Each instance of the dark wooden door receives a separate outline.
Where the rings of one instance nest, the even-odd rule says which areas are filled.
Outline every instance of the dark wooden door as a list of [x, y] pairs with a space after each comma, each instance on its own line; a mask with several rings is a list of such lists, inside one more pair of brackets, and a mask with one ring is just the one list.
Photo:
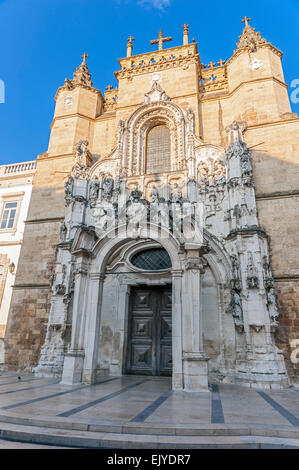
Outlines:
[[131, 291], [129, 311], [128, 347], [127, 351], [126, 370], [127, 373], [153, 375], [172, 375], [172, 297], [171, 286], [160, 287], [152, 288], [145, 286], [143, 287], [134, 287]]

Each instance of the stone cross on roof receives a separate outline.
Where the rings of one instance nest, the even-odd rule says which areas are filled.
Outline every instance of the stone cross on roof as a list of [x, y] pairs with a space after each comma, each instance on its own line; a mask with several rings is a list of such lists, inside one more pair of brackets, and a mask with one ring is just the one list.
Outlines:
[[88, 56], [88, 54], [87, 53], [83, 53], [83, 55], [81, 56], [83, 60], [84, 65], [86, 63], [86, 59]]
[[159, 32], [159, 39], [152, 40], [151, 39], [150, 44], [159, 44], [159, 51], [163, 49], [163, 42], [167, 42], [172, 40], [172, 37], [163, 37], [163, 32], [161, 29]]
[[244, 18], [244, 19], [241, 20], [241, 22], [245, 22], [245, 27], [249, 26], [248, 25], [248, 21], [251, 21], [252, 19], [247, 17], [246, 15]]

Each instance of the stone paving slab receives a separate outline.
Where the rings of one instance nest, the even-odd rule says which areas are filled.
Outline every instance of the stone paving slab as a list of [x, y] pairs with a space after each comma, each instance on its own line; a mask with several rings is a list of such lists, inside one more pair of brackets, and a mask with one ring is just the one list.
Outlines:
[[[188, 447], [213, 445], [228, 448], [235, 446], [275, 446], [299, 447], [299, 394], [297, 389], [291, 388], [280, 391], [251, 389], [238, 386], [220, 384], [211, 386], [211, 391], [206, 393], [195, 393], [171, 391], [171, 379], [139, 376], [103, 377], [102, 383], [90, 386], [86, 385], [69, 386], [61, 385], [56, 381], [45, 379], [36, 382], [33, 374], [21, 374], [21, 380], [15, 381], [16, 374], [1, 373], [0, 381], [3, 385], [0, 389], [0, 437], [14, 439], [22, 430], [23, 434], [19, 439], [31, 439], [38, 443], [37, 436], [46, 444], [95, 447], [112, 447], [118, 443], [119, 448], [133, 448], [133, 441], [140, 448], [144, 445], [165, 448], [166, 443], [174, 447], [185, 443]], [[79, 438], [83, 439], [79, 446]], [[63, 440], [58, 439], [63, 435]]]

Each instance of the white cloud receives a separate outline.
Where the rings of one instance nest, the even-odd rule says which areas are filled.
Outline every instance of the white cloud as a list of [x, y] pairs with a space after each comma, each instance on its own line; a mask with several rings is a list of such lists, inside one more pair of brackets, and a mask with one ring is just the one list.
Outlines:
[[141, 6], [152, 7], [160, 10], [161, 11], [165, 11], [165, 8], [169, 6], [171, 2], [171, 0], [138, 0], [138, 4]]

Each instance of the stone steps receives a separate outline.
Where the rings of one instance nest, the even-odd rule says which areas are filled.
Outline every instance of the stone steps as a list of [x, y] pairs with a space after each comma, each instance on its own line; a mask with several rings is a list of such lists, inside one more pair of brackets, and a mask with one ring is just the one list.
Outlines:
[[88, 448], [135, 449], [206, 448], [299, 448], [299, 428], [289, 427], [257, 425], [253, 426], [235, 425], [176, 425], [172, 426], [168, 425], [144, 423], [112, 423], [96, 421], [87, 423], [79, 420], [75, 422], [67, 422], [62, 419], [36, 418], [30, 418], [1, 415], [0, 420], [0, 437], [4, 439], [56, 446]]

